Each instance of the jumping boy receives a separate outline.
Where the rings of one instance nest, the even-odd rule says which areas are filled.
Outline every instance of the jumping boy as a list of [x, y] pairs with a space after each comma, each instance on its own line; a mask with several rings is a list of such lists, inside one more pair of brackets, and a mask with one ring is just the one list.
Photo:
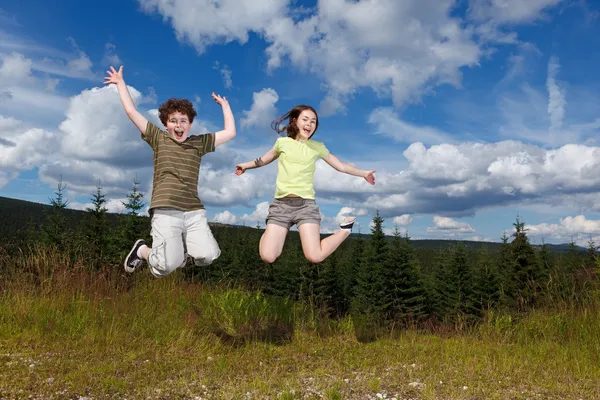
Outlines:
[[134, 272], [145, 260], [149, 264], [151, 273], [157, 277], [167, 276], [176, 269], [185, 265], [188, 254], [192, 257], [196, 265], [208, 265], [220, 256], [220, 249], [208, 225], [204, 207], [198, 195], [198, 183], [200, 163], [203, 155], [214, 151], [215, 147], [232, 139], [236, 134], [235, 121], [227, 99], [212, 92], [212, 97], [222, 108], [224, 119], [224, 129], [218, 132], [199, 135], [187, 135], [197, 114], [191, 102], [183, 99], [169, 99], [159, 107], [159, 117], [166, 130], [162, 130], [150, 122], [136, 109], [123, 77], [123, 65], [117, 71], [111, 66], [104, 83], [116, 85], [120, 99], [128, 116], [141, 133], [141, 137], [152, 147], [154, 170], [151, 204], [150, 204], [152, 248], [142, 239], [137, 240], [125, 260], [124, 267], [127, 272]]

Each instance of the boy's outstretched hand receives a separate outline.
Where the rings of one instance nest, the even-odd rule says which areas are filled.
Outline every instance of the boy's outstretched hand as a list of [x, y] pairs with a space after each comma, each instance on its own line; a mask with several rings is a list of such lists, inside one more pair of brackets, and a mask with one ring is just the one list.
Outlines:
[[229, 104], [227, 100], [225, 96], [221, 97], [220, 95], [216, 94], [213, 91], [212, 96], [213, 100], [218, 104], [222, 106], [230, 105]]
[[104, 84], [117, 84], [122, 81], [123, 81], [123, 66], [120, 66], [119, 70], [117, 72], [113, 66], [112, 67], [111, 65], [110, 70], [107, 71], [108, 76], [104, 78]]
[[372, 171], [367, 171], [367, 172], [364, 177], [365, 180], [369, 183], [373, 185], [375, 184], [375, 178], [374, 174], [376, 171], [374, 170], [370, 170]]

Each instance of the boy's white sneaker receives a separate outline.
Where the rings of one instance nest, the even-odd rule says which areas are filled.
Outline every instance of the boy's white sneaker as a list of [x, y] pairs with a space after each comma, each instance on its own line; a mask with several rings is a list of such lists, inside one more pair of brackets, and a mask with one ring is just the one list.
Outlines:
[[138, 250], [141, 246], [146, 245], [146, 241], [142, 239], [138, 239], [135, 243], [133, 247], [127, 256], [124, 263], [124, 267], [126, 272], [132, 273], [139, 267], [143, 264], [143, 259], [138, 256]]

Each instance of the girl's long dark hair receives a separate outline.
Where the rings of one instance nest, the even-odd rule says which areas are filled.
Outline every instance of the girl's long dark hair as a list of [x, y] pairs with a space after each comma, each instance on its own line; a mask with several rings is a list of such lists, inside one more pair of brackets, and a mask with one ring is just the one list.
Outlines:
[[[287, 112], [273, 121], [272, 121], [271, 125], [272, 129], [281, 135], [284, 133], [289, 137], [295, 140], [299, 132], [298, 128], [295, 123], [295, 122], [302, 112], [302, 111], [309, 110], [313, 112], [317, 118], [316, 123], [315, 129], [309, 138], [310, 139], [316, 132], [318, 128], [318, 115], [316, 111], [313, 107], [306, 105], [297, 105]], [[284, 122], [287, 120], [287, 123]]]

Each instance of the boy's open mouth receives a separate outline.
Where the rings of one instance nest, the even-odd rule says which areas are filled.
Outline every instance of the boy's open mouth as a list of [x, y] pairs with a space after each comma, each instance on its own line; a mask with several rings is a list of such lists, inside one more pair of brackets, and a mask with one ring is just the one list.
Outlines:
[[175, 129], [174, 132], [176, 136], [176, 137], [181, 138], [184, 132], [185, 131], [181, 130]]

